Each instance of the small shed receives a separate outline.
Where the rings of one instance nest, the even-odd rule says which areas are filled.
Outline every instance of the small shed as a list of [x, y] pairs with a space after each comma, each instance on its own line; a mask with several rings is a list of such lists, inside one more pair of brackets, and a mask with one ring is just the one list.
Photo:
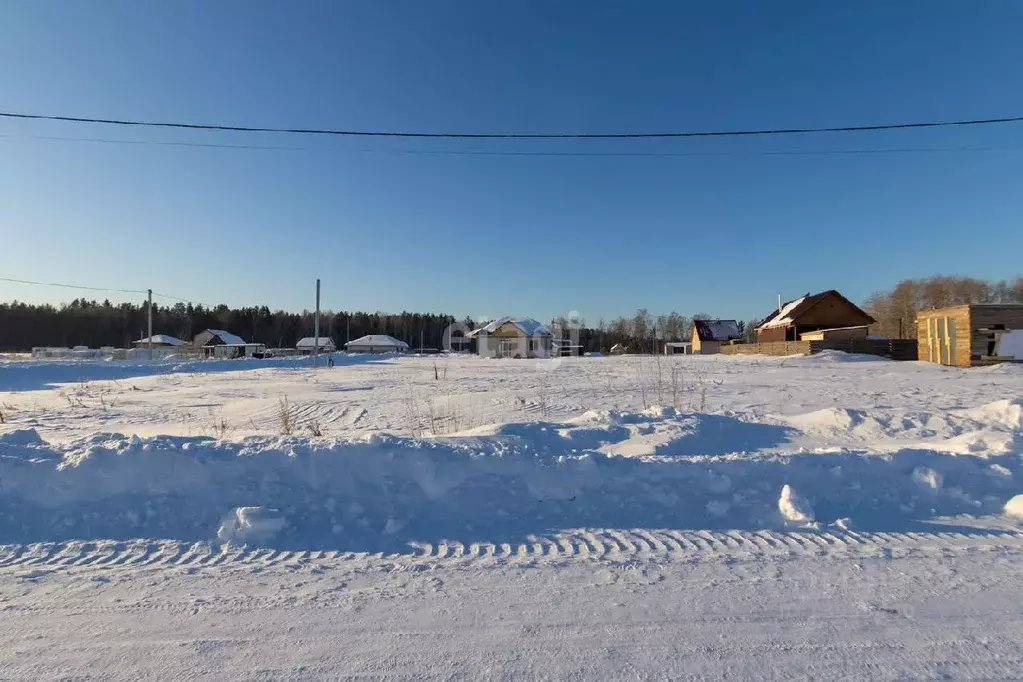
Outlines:
[[375, 353], [398, 353], [408, 351], [409, 345], [405, 342], [388, 335], [379, 334], [377, 335], [367, 335], [346, 343], [344, 348], [350, 352]]
[[146, 337], [132, 342], [132, 345], [138, 347], [149, 347], [151, 342], [152, 347], [157, 348], [161, 348], [178, 347], [186, 345], [186, 341], [164, 334], [156, 334], [151, 337]]
[[693, 321], [692, 342], [692, 352], [702, 354], [715, 354], [720, 352], [721, 345], [726, 342], [742, 339], [737, 320], [711, 320], [697, 319]]
[[868, 326], [876, 322], [872, 317], [834, 289], [812, 295], [808, 294], [783, 304], [769, 315], [764, 320], [756, 329], [757, 343], [797, 341], [803, 334], [816, 331]]
[[664, 355], [685, 354], [692, 354], [693, 350], [693, 346], [691, 342], [666, 342], [664, 345]]
[[[300, 354], [313, 354], [317, 347], [317, 339], [314, 337], [306, 337], [299, 340], [296, 345], [296, 348]], [[318, 344], [320, 353], [331, 353], [336, 351], [336, 345], [332, 339], [328, 337], [319, 337]]]
[[1023, 304], [970, 304], [922, 311], [917, 314], [918, 360], [958, 367], [980, 366], [1009, 361], [1023, 362]]
[[553, 334], [549, 328], [533, 318], [523, 317], [505, 317], [473, 330], [466, 336], [477, 339], [477, 351], [480, 357], [499, 358], [550, 358], [554, 352]]
[[622, 355], [628, 353], [626, 346], [620, 343], [616, 343], [609, 349], [610, 355]]

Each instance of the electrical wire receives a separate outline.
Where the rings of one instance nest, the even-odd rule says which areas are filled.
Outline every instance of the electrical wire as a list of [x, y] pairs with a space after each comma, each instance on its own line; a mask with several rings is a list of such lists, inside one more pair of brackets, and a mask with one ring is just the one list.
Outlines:
[[[103, 287], [62, 283], [37, 281], [4, 277], [0, 277], [0, 281], [27, 285], [55, 287], [81, 290], [114, 293], [122, 293], [148, 295], [150, 292], [146, 290]], [[166, 294], [160, 293], [153, 291], [151, 295], [184, 303], [195, 303], [193, 300]], [[211, 308], [216, 306], [206, 306]]]
[[[860, 149], [790, 150], [766, 150], [687, 152], [609, 152], [466, 150], [388, 149], [365, 149], [343, 150], [355, 153], [394, 155], [523, 157], [699, 157], [787, 156], [864, 155], [885, 154], [977, 152], [1014, 152], [1023, 151], [1023, 147], [985, 146], [968, 146], [964, 147], [917, 147]], [[311, 147], [246, 145], [173, 141], [133, 140], [56, 136], [20, 135], [0, 133], [0, 138], [97, 143], [128, 145], [144, 145], [271, 151], [318, 151]]]
[[149, 292], [142, 290], [122, 289], [60, 283], [44, 282], [3, 277], [0, 277], [0, 281], [23, 284], [85, 290], [107, 292], [141, 294], [145, 295]]
[[827, 127], [756, 129], [749, 130], [623, 133], [472, 133], [450, 132], [441, 133], [381, 131], [253, 126], [96, 118], [64, 115], [34, 114], [15, 112], [0, 112], [0, 117], [13, 119], [36, 120], [139, 127], [238, 132], [361, 137], [467, 139], [633, 139], [785, 135], [819, 133], [841, 133], [926, 128], [974, 126], [1023, 122], [1023, 116], [993, 118]]

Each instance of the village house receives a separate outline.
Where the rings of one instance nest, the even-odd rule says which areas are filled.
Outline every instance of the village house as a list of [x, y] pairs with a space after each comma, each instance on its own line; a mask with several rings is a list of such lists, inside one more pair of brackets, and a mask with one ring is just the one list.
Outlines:
[[[296, 345], [299, 354], [312, 355], [317, 348], [317, 339], [314, 337], [306, 337], [299, 340]], [[331, 353], [336, 351], [336, 346], [332, 338], [326, 337], [320, 337], [318, 341], [318, 348], [320, 353]]]
[[534, 319], [525, 317], [504, 317], [472, 331], [466, 336], [477, 339], [477, 351], [480, 357], [497, 358], [550, 358], [553, 352], [553, 337], [551, 329]]
[[385, 334], [377, 334], [375, 335], [367, 335], [346, 343], [345, 348], [348, 352], [367, 353], [398, 353], [408, 351], [409, 345], [405, 342]]
[[692, 339], [691, 344], [693, 353], [702, 354], [716, 354], [720, 352], [721, 345], [730, 341], [740, 340], [742, 336], [736, 320], [715, 320], [693, 319]]
[[161, 334], [156, 334], [151, 337], [146, 337], [132, 342], [132, 346], [146, 348], [151, 345], [154, 348], [168, 348], [185, 346], [186, 342], [169, 335]]
[[973, 304], [921, 311], [917, 316], [918, 360], [959, 367], [968, 367], [1008, 361], [1023, 361], [1023, 304]]
[[[848, 340], [867, 337], [867, 326], [876, 322], [872, 317], [835, 290], [828, 290], [817, 294], [804, 296], [781, 305], [766, 318], [756, 329], [756, 341], [760, 343], [806, 340]], [[831, 333], [820, 334], [813, 338], [805, 338], [804, 335], [822, 331]]]
[[261, 343], [247, 343], [240, 337], [223, 330], [215, 329], [207, 329], [195, 336], [193, 340], [193, 346], [201, 350], [205, 358], [230, 359], [244, 357], [264, 357], [266, 353], [266, 345]]

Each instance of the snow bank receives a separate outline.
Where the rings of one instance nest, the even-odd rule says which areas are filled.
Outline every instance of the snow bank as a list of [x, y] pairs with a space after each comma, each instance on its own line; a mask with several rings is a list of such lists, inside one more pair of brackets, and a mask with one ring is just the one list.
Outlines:
[[937, 412], [910, 412], [892, 409], [873, 409], [827, 408], [799, 415], [781, 416], [777, 419], [818, 440], [824, 439], [844, 447], [861, 447], [879, 451], [917, 447], [955, 454], [1000, 455], [1020, 450], [1023, 442], [1023, 399], [995, 401], [969, 410]]
[[[0, 436], [0, 542], [60, 541], [69, 539], [154, 537], [358, 551], [401, 551], [410, 542], [449, 539], [517, 542], [562, 528], [691, 528], [758, 529], [782, 525], [843, 522], [864, 529], [905, 529], [930, 518], [963, 514], [1001, 514], [1004, 501], [1017, 491], [1022, 465], [1018, 454], [952, 457], [932, 450], [908, 449], [881, 456], [859, 452], [815, 453], [785, 452], [785, 427], [747, 423], [733, 416], [652, 411], [590, 413], [570, 422], [512, 424], [468, 437], [420, 440], [377, 435], [358, 440], [312, 440], [296, 437], [250, 438], [236, 442], [169, 436], [146, 438], [104, 433], [64, 444], [49, 444], [27, 429]], [[771, 456], [742, 450], [742, 443], [767, 438], [780, 448]], [[645, 443], [646, 456], [623, 457], [636, 442]], [[813, 493], [813, 503], [797, 491]]]
[[886, 358], [880, 356], [868, 354], [850, 353], [837, 350], [825, 350], [812, 355], [795, 357], [788, 361], [787, 364], [806, 365], [814, 365], [844, 363], [879, 362], [892, 362]]

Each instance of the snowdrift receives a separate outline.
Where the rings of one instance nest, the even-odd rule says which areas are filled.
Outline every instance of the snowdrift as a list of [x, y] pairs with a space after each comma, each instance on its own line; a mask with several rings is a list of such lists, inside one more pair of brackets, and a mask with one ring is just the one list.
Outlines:
[[[47, 443], [30, 429], [0, 435], [0, 543], [60, 541], [72, 539], [153, 537], [245, 543], [285, 548], [402, 551], [410, 542], [441, 540], [515, 542], [532, 535], [570, 528], [660, 528], [753, 529], [791, 526], [824, 527], [833, 524], [869, 530], [906, 530], [937, 516], [1002, 514], [1004, 504], [1020, 491], [1020, 449], [1000, 454], [953, 456], [926, 448], [906, 448], [885, 454], [861, 452], [801, 452], [785, 445], [791, 433], [786, 427], [747, 423], [736, 417], [664, 411], [589, 413], [569, 422], [512, 424], [459, 437], [421, 440], [384, 436], [344, 441], [292, 437], [252, 438], [235, 442], [179, 437], [142, 438], [103, 433], [62, 445]], [[1018, 447], [1022, 401], [1004, 401], [981, 409], [987, 418], [1013, 430]], [[732, 444], [778, 445], [776, 453], [748, 453], [726, 447], [730, 431], [737, 435]], [[641, 439], [654, 454], [626, 457]]]

